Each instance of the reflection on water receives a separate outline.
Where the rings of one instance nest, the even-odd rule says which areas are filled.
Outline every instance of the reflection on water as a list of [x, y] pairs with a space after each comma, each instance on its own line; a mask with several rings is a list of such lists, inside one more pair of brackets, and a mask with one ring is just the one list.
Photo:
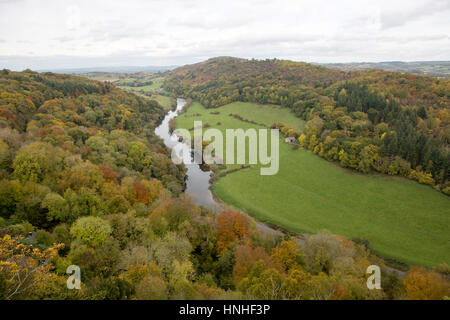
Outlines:
[[[209, 180], [213, 171], [202, 171], [198, 165], [186, 159], [184, 162], [187, 169], [186, 192], [197, 204], [210, 208], [217, 211], [219, 206], [214, 200], [211, 192], [209, 189], [210, 184]], [[163, 139], [165, 145], [171, 149], [175, 148], [178, 150], [184, 150], [183, 154], [191, 156], [190, 147], [180, 142], [178, 136], [174, 134], [170, 134], [169, 121], [177, 116], [186, 103], [186, 99], [177, 98], [177, 106], [175, 111], [169, 111], [160, 125], [155, 130], [156, 135]]]

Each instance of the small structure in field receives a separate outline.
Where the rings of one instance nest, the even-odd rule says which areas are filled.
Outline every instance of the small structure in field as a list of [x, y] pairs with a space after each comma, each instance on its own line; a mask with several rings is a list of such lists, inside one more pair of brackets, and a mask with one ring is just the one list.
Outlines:
[[296, 138], [294, 137], [286, 137], [285, 140], [286, 143], [294, 143], [296, 140]]

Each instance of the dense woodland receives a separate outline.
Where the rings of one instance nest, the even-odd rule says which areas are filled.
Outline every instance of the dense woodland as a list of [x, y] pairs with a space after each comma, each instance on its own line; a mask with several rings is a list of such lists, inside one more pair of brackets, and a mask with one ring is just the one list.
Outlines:
[[274, 127], [285, 128], [283, 134], [297, 136], [301, 146], [330, 161], [339, 162], [341, 166], [354, 169], [364, 173], [380, 172], [392, 175], [399, 175], [430, 185], [446, 194], [450, 194], [450, 80], [376, 70], [345, 72], [305, 63], [279, 60], [249, 60], [226, 57], [221, 57], [174, 70], [165, 80], [165, 89], [177, 95], [187, 96], [199, 101], [209, 109], [237, 101], [283, 105], [307, 122], [303, 133], [295, 132], [281, 123], [274, 123]]
[[[0, 77], [0, 299], [232, 299], [236, 298], [289, 299], [441, 299], [449, 295], [450, 268], [444, 264], [431, 271], [414, 267], [403, 277], [391, 270], [364, 245], [324, 232], [308, 236], [302, 244], [287, 236], [259, 231], [252, 220], [240, 213], [227, 211], [217, 215], [197, 206], [183, 193], [185, 168], [172, 163], [162, 142], [152, 133], [164, 113], [157, 102], [128, 93], [109, 84], [72, 76], [26, 71], [20, 73], [2, 70]], [[339, 107], [363, 87], [343, 82], [332, 89], [329, 84], [347, 75], [322, 69], [316, 77], [318, 91], [329, 89], [331, 96], [316, 95], [306, 89], [314, 103], [302, 106], [294, 102], [296, 112], [309, 120], [307, 133], [311, 141], [311, 123], [323, 122], [320, 132], [315, 132], [315, 137], [324, 141], [330, 138], [322, 134], [334, 123], [325, 114], [340, 111], [354, 123], [353, 112], [359, 112], [364, 123], [364, 102], [359, 111]], [[382, 290], [368, 290], [366, 284], [366, 267], [372, 264], [380, 265], [382, 272]], [[74, 264], [81, 268], [81, 290], [69, 290], [66, 286], [66, 268]], [[426, 123], [435, 121], [436, 109], [426, 106]], [[350, 139], [353, 129], [334, 129]], [[206, 89], [192, 92], [197, 100]], [[339, 92], [335, 107], [332, 103], [335, 92]], [[390, 122], [377, 113], [375, 118]], [[440, 126], [435, 126], [432, 133], [437, 133]], [[221, 98], [212, 104], [226, 102]], [[396, 128], [393, 121], [388, 128]]]
[[391, 62], [385, 62], [371, 63], [365, 62], [343, 63], [326, 63], [321, 65], [328, 67], [346, 71], [365, 70], [379, 69], [388, 71], [399, 72], [404, 72], [412, 74], [431, 76], [441, 78], [450, 79], [450, 61], [421, 61], [411, 62], [393, 61]]

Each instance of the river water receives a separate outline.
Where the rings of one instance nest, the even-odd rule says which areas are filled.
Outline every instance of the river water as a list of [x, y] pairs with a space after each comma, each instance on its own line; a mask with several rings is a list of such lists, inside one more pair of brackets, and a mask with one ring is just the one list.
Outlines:
[[202, 171], [198, 164], [193, 163], [191, 156], [191, 147], [179, 141], [179, 137], [175, 134], [170, 134], [169, 121], [179, 115], [180, 112], [186, 103], [185, 99], [177, 98], [177, 108], [173, 111], [169, 111], [160, 125], [155, 130], [155, 134], [159, 136], [163, 140], [165, 145], [172, 150], [173, 149], [182, 150], [184, 155], [189, 155], [189, 159], [184, 159], [183, 161], [187, 169], [186, 176], [187, 176], [185, 193], [189, 195], [194, 200], [196, 204], [207, 207], [215, 211], [219, 210], [220, 205], [214, 201], [212, 194], [209, 188], [212, 171]]
[[[160, 125], [155, 130], [155, 134], [159, 136], [163, 140], [165, 145], [170, 149], [182, 150], [184, 156], [189, 155], [183, 161], [187, 169], [186, 176], [187, 176], [185, 193], [189, 195], [194, 200], [196, 204], [206, 207], [218, 213], [224, 209], [224, 206], [215, 201], [209, 188], [210, 186], [210, 179], [213, 172], [211, 171], [202, 171], [198, 164], [193, 163], [192, 159], [190, 146], [179, 141], [179, 136], [173, 133], [171, 135], [169, 124], [170, 120], [178, 116], [180, 112], [186, 104], [186, 100], [178, 97], [177, 102], [177, 108], [173, 111], [169, 111]], [[257, 229], [268, 232], [279, 232], [264, 224], [257, 221]]]

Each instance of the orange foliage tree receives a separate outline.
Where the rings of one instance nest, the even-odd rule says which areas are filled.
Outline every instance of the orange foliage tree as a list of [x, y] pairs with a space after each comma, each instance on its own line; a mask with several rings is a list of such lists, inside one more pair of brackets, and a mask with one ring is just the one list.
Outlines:
[[228, 249], [229, 245], [234, 242], [238, 240], [246, 238], [250, 235], [249, 226], [249, 222], [247, 218], [243, 215], [237, 212], [228, 211], [224, 211], [219, 215], [218, 220], [218, 226], [217, 245], [218, 253], [221, 254]]
[[408, 273], [403, 281], [405, 286], [406, 294], [409, 299], [416, 300], [438, 300], [450, 295], [450, 287], [448, 282], [439, 274], [435, 272], [431, 272], [419, 267], [413, 267]]
[[295, 241], [290, 240], [288, 241], [282, 241], [279, 247], [274, 248], [272, 251], [271, 259], [276, 263], [282, 266], [285, 271], [288, 271], [292, 269], [297, 268], [302, 264], [303, 260], [298, 245]]
[[272, 267], [273, 269], [274, 264], [269, 257], [262, 247], [252, 247], [248, 245], [244, 244], [239, 246], [236, 250], [235, 255], [235, 263], [233, 267], [233, 279], [236, 285], [247, 275], [254, 264], [259, 261], [263, 262], [266, 268]]

